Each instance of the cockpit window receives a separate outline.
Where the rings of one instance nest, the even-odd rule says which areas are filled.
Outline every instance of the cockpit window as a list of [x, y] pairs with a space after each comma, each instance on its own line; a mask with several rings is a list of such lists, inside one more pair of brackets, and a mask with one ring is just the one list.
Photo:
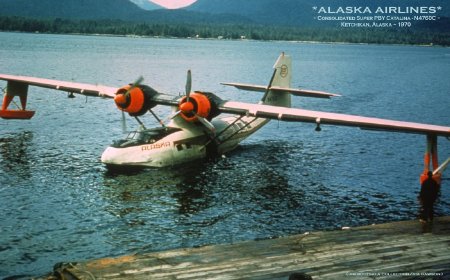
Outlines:
[[112, 147], [119, 148], [123, 148], [127, 147], [154, 143], [167, 136], [173, 133], [182, 130], [178, 128], [166, 127], [159, 127], [155, 128], [148, 129], [140, 128], [136, 131], [130, 132], [126, 138], [121, 140], [115, 141], [113, 142]]

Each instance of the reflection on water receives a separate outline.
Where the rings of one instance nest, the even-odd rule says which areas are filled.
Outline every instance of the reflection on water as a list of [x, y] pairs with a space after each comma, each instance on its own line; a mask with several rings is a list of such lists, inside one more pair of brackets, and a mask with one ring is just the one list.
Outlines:
[[33, 133], [28, 131], [25, 132], [15, 133], [0, 136], [0, 157], [1, 161], [0, 168], [2, 172], [16, 174], [20, 174], [21, 177], [29, 177], [30, 165], [33, 161], [29, 152], [28, 151], [33, 148], [32, 142], [33, 138]]
[[183, 183], [177, 185], [177, 192], [172, 196], [177, 200], [179, 207], [178, 214], [185, 216], [192, 215], [199, 213], [199, 212], [208, 208], [210, 204], [210, 198], [207, 192], [207, 185], [201, 184], [196, 184], [194, 180]]
[[[101, 194], [105, 200], [103, 209], [118, 219], [111, 231], [111, 238], [120, 243], [130, 241], [117, 237], [133, 229], [134, 249], [140, 252], [188, 246], [198, 246], [213, 243], [227, 243], [242, 240], [274, 237], [311, 230], [316, 228], [329, 229], [355, 225], [379, 222], [396, 215], [403, 216], [408, 207], [415, 208], [414, 201], [404, 208], [399, 205], [399, 201], [382, 192], [372, 192], [359, 186], [329, 185], [320, 170], [328, 158], [305, 147], [300, 143], [292, 143], [276, 140], [272, 140], [262, 143], [245, 145], [225, 158], [219, 158], [166, 169], [148, 169], [129, 174], [105, 172]], [[148, 245], [147, 236], [150, 232], [157, 241], [171, 236], [171, 242], [164, 241], [164, 248], [155, 241]], [[301, 174], [294, 171], [299, 167], [291, 165], [290, 158], [298, 160], [297, 154], [302, 154]]]

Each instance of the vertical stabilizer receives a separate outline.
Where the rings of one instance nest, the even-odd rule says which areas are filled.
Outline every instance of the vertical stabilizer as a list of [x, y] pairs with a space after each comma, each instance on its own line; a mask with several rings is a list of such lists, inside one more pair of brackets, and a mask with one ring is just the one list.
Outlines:
[[291, 88], [291, 82], [292, 64], [291, 57], [283, 52], [278, 58], [274, 66], [274, 71], [266, 92], [262, 100], [263, 104], [267, 104], [277, 106], [287, 107], [291, 107], [291, 96], [289, 92], [271, 91], [270, 88], [272, 87], [276, 87]]

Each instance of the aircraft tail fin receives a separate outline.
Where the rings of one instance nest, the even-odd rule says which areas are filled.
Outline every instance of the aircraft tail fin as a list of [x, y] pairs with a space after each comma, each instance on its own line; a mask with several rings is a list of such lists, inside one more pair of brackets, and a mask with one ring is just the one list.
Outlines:
[[236, 87], [237, 89], [249, 91], [263, 92], [264, 95], [260, 103], [269, 105], [287, 107], [291, 107], [291, 95], [306, 97], [321, 98], [328, 99], [332, 97], [340, 96], [340, 95], [322, 91], [303, 89], [299, 89], [291, 88], [292, 66], [292, 61], [290, 56], [282, 53], [275, 62], [273, 74], [268, 85], [259, 85], [239, 83], [222, 83], [220, 84]]
[[286, 107], [291, 107], [291, 96], [289, 91], [278, 90], [274, 90], [271, 88], [282, 88], [291, 89], [291, 82], [292, 62], [291, 57], [283, 52], [278, 58], [274, 65], [274, 71], [268, 86], [263, 97], [261, 101], [264, 104]]

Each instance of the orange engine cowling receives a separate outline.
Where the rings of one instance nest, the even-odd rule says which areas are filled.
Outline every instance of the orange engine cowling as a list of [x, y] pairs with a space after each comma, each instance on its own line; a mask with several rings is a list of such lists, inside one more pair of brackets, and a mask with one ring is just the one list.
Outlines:
[[157, 105], [152, 102], [152, 98], [157, 92], [149, 87], [140, 85], [141, 86], [134, 86], [128, 85], [119, 89], [116, 93], [114, 100], [118, 108], [123, 111], [128, 113], [132, 116], [140, 116], [146, 113], [150, 109]]
[[181, 112], [181, 117], [185, 120], [189, 122], [194, 122], [198, 121], [198, 117], [209, 119], [212, 117], [210, 116], [211, 110], [211, 103], [208, 97], [203, 94], [198, 92], [194, 92], [189, 95], [189, 102], [186, 96], [181, 99], [179, 103], [179, 108]]

